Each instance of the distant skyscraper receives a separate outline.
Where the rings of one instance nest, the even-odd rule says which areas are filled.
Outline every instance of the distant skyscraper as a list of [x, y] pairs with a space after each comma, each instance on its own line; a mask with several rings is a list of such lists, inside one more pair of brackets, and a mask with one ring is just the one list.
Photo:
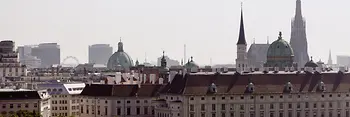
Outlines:
[[331, 65], [333, 64], [332, 58], [331, 51], [331, 50], [329, 50], [329, 54], [328, 63], [326, 64]]
[[41, 60], [35, 56], [32, 56], [32, 47], [30, 46], [18, 46], [17, 51], [19, 55], [19, 59], [20, 63], [24, 64], [25, 65], [29, 68], [37, 68], [41, 66]]
[[89, 63], [102, 64], [107, 65], [108, 60], [109, 58], [113, 53], [113, 47], [112, 47], [108, 44], [95, 44], [90, 46], [89, 47]]
[[41, 67], [49, 67], [54, 64], [60, 64], [60, 46], [56, 43], [42, 43], [37, 46], [38, 47], [33, 47], [32, 50], [32, 56], [34, 56], [38, 57], [41, 61]]
[[244, 27], [243, 16], [243, 11], [241, 7], [241, 14], [240, 27], [238, 41], [236, 45], [237, 45], [237, 51], [236, 66], [237, 70], [241, 71], [245, 71], [244, 70], [247, 66], [248, 62], [247, 57], [247, 45], [245, 37]]
[[337, 56], [337, 65], [341, 66], [345, 66], [349, 67], [350, 65], [350, 56]]
[[302, 1], [298, 0], [296, 2], [296, 11], [294, 19], [292, 20], [291, 27], [291, 35], [290, 44], [292, 47], [294, 54], [294, 60], [298, 65], [299, 66], [303, 66], [309, 61], [308, 48], [307, 40], [306, 35], [306, 25], [305, 21], [302, 16], [301, 6], [301, 2]]

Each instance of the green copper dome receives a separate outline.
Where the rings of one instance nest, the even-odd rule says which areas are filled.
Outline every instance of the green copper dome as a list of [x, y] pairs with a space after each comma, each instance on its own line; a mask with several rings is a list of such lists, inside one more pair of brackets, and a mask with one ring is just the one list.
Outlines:
[[187, 62], [184, 66], [186, 69], [196, 68], [200, 68], [199, 67], [193, 60], [193, 57], [191, 57], [191, 60]]
[[289, 67], [293, 66], [293, 59], [294, 55], [293, 50], [287, 41], [286, 41], [282, 38], [282, 34], [280, 31], [278, 39], [271, 44], [268, 49], [267, 54], [267, 61], [265, 64], [266, 67], [281, 67], [279, 68]]
[[278, 40], [275, 41], [269, 46], [267, 54], [267, 57], [290, 57], [294, 56], [293, 50], [289, 44], [288, 42], [283, 39], [282, 38], [282, 34], [280, 31], [280, 35], [278, 39]]
[[131, 67], [133, 66], [133, 62], [131, 57], [125, 52], [124, 52], [123, 48], [123, 44], [124, 43], [120, 42], [118, 44], [118, 51], [113, 54], [109, 59], [107, 64], [107, 68], [110, 69], [116, 69], [127, 70]]

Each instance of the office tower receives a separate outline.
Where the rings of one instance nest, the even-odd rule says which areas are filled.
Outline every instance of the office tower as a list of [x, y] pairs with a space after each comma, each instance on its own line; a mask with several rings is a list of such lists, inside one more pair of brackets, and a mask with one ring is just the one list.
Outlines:
[[31, 51], [32, 56], [34, 56], [38, 57], [41, 61], [41, 67], [49, 67], [54, 64], [60, 64], [60, 46], [56, 43], [42, 43], [38, 45], [37, 46], [32, 48], [32, 53]]
[[89, 51], [88, 49], [89, 53], [88, 54], [89, 58], [89, 63], [99, 64], [103, 64], [106, 65], [110, 56], [113, 54], [113, 47], [112, 47], [108, 44], [95, 44], [88, 47]]

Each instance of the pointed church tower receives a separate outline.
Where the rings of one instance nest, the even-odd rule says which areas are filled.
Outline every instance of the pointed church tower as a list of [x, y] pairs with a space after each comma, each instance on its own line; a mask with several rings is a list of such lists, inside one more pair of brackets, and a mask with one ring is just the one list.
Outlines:
[[327, 64], [330, 65], [334, 64], [333, 63], [332, 59], [331, 50], [329, 50], [329, 56]]
[[240, 27], [238, 40], [237, 45], [237, 50], [236, 67], [237, 71], [244, 71], [248, 65], [246, 64], [248, 63], [247, 58], [247, 45], [245, 37], [244, 25], [243, 18], [243, 10], [241, 6], [241, 12]]
[[294, 60], [298, 65], [299, 66], [303, 66], [309, 61], [308, 48], [307, 40], [306, 35], [306, 24], [304, 18], [302, 17], [301, 2], [302, 1], [298, 0], [296, 2], [296, 7], [295, 16], [291, 24], [291, 35], [290, 44], [293, 50], [294, 54]]

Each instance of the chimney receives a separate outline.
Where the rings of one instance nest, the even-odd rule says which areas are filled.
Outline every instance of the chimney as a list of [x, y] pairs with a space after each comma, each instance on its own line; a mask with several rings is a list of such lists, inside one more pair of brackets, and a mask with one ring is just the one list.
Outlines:
[[278, 72], [279, 71], [279, 67], [274, 67], [274, 72]]
[[159, 78], [158, 81], [159, 84], [163, 84], [164, 80], [163, 78]]

